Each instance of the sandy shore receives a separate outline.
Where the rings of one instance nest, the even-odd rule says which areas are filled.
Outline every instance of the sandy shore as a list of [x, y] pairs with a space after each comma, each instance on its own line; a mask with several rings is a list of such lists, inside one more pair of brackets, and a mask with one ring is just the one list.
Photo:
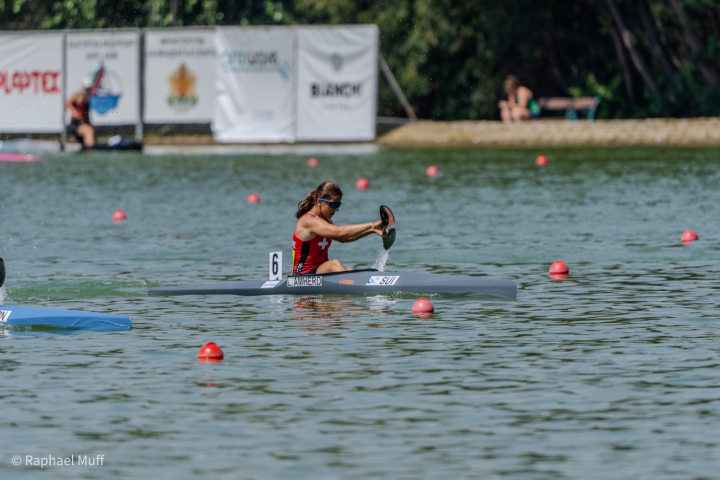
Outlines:
[[[559, 146], [720, 146], [720, 118], [679, 119], [611, 120], [598, 120], [592, 123], [584, 121], [571, 122], [563, 120], [555, 121], [532, 121], [507, 125], [497, 121], [464, 121], [448, 122], [422, 121], [406, 124], [378, 137], [374, 145], [398, 148], [435, 148], [456, 147], [461, 148]], [[144, 140], [145, 145], [174, 149], [182, 152], [183, 147], [204, 147], [210, 151], [228, 149], [242, 150], [252, 145], [232, 145], [214, 143], [211, 134], [147, 135]], [[295, 144], [315, 148], [320, 144]]]
[[497, 121], [468, 121], [446, 122], [422, 121], [407, 124], [378, 138], [377, 143], [382, 146], [407, 148], [470, 147], [499, 147], [552, 146], [720, 146], [720, 118], [699, 118], [693, 119], [599, 120], [591, 123], [584, 121], [532, 121], [507, 125]]

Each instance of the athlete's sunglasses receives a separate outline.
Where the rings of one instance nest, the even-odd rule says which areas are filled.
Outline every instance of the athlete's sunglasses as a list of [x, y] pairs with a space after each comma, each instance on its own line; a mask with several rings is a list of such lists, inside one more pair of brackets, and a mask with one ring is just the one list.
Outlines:
[[328, 204], [330, 208], [337, 209], [339, 209], [342, 203], [343, 202], [332, 202], [325, 199], [321, 198], [318, 197], [318, 199]]

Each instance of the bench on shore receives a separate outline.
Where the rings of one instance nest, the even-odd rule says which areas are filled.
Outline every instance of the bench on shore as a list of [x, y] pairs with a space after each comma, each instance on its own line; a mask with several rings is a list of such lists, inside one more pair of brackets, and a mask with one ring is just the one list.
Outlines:
[[570, 97], [542, 97], [538, 99], [539, 106], [544, 110], [551, 110], [555, 111], [564, 110], [566, 119], [572, 121], [578, 120], [578, 110], [587, 110], [587, 121], [592, 122], [594, 119], [595, 113], [600, 100], [600, 97], [580, 97], [576, 98]]

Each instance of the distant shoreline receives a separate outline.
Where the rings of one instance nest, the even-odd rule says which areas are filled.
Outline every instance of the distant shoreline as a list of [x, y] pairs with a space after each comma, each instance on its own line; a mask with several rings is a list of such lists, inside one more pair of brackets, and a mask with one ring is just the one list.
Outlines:
[[[720, 118], [673, 119], [669, 118], [632, 120], [598, 120], [591, 122], [581, 120], [573, 122], [563, 120], [531, 121], [507, 125], [497, 121], [420, 121], [406, 124], [377, 137], [375, 144], [382, 147], [400, 148], [520, 148], [540, 146], [551, 147], [579, 147], [596, 146], [619, 147], [641, 146], [648, 147], [720, 147]], [[214, 142], [211, 135], [153, 135], [145, 137], [145, 146], [180, 146], [185, 145], [222, 146]], [[324, 143], [316, 144], [293, 144], [294, 146], [333, 145]]]
[[[257, 152], [268, 150], [287, 153], [293, 151], [311, 154], [313, 150], [329, 151], [338, 149], [349, 154], [361, 154], [376, 150], [381, 147], [403, 149], [429, 149], [452, 148], [466, 149], [551, 147], [555, 148], [594, 147], [720, 147], [720, 117], [681, 119], [664, 118], [633, 120], [597, 120], [593, 122], [584, 121], [548, 120], [530, 121], [506, 125], [499, 121], [420, 121], [407, 123], [377, 137], [374, 142], [330, 142], [281, 144], [223, 144], [215, 142], [208, 126], [204, 126], [202, 132], [163, 132], [147, 131], [143, 141], [146, 150], [159, 154], [195, 154]], [[109, 136], [121, 133], [132, 138], [134, 127], [116, 127], [111, 130], [106, 127], [100, 127], [109, 131], [100, 131], [97, 136], [99, 141], [105, 141]], [[10, 140], [20, 138], [56, 140], [60, 137], [56, 134], [2, 134], [0, 139]]]
[[563, 147], [600, 146], [720, 146], [720, 118], [706, 118], [680, 119], [609, 120], [583, 121], [530, 121], [506, 125], [498, 121], [464, 121], [448, 122], [422, 121], [406, 124], [378, 138], [376, 142], [380, 146], [399, 148], [478, 148], [546, 146]]

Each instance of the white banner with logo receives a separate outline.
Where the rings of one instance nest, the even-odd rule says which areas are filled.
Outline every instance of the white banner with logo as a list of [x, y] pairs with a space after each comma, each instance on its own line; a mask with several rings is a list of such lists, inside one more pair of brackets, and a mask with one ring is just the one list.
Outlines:
[[144, 122], [149, 123], [210, 123], [213, 117], [216, 69], [215, 33], [211, 30], [187, 30], [146, 31], [144, 42], [145, 57], [144, 72]]
[[62, 48], [63, 34], [45, 34], [23, 35], [1, 34], [0, 42], [0, 132], [13, 133], [55, 133], [63, 130], [62, 119], [63, 106], [62, 99]]
[[378, 56], [378, 28], [374, 25], [344, 26], [298, 27], [298, 112], [297, 140], [302, 141], [370, 141], [374, 139], [377, 107]]
[[[67, 83], [66, 94], [67, 98], [82, 90], [83, 80], [86, 76], [92, 83], [90, 95], [90, 120], [93, 125], [132, 125], [140, 122], [139, 100], [140, 96], [139, 71], [139, 32], [97, 32], [68, 33], [66, 40], [66, 72]], [[68, 113], [65, 120], [69, 124], [70, 117]]]
[[293, 30], [288, 27], [225, 27], [216, 29], [216, 48], [218, 56], [218, 66], [216, 84], [216, 105], [212, 128], [214, 139], [219, 142], [264, 142], [273, 143], [294, 141], [295, 137], [294, 40]]

